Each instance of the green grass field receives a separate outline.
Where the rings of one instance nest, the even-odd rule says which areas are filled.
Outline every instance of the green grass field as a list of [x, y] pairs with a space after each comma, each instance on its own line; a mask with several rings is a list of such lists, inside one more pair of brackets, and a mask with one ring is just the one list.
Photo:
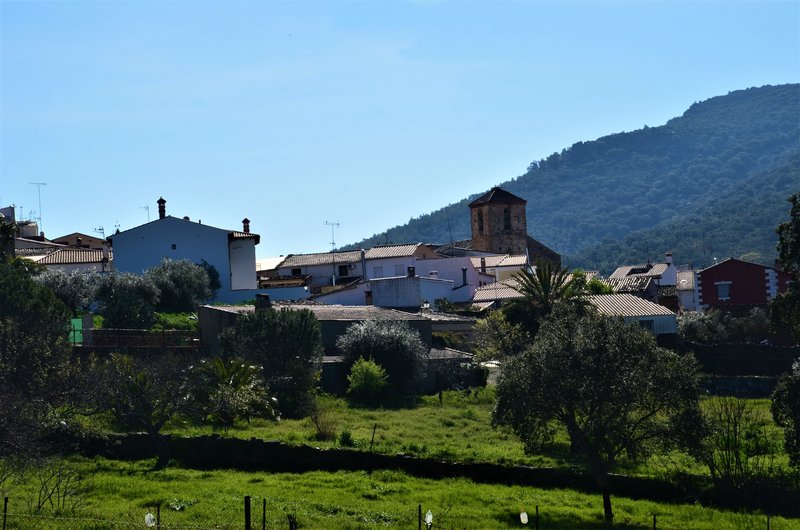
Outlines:
[[[580, 529], [607, 528], [602, 519], [602, 502], [599, 495], [566, 490], [478, 484], [462, 479], [433, 480], [416, 478], [394, 471], [285, 474], [249, 473], [234, 471], [201, 471], [171, 468], [154, 472], [153, 461], [123, 462], [104, 460], [71, 459], [69, 463], [81, 472], [89, 485], [86, 504], [74, 512], [64, 511], [61, 515], [105, 520], [101, 522], [81, 524], [65, 520], [43, 519], [37, 528], [109, 528], [114, 521], [143, 524], [146, 512], [156, 513], [154, 505], [161, 504], [161, 520], [165, 527], [243, 528], [243, 496], [252, 496], [253, 525], [261, 529], [262, 502], [267, 499], [267, 528], [288, 528], [286, 514], [295, 514], [302, 528], [337, 529], [388, 528], [416, 528], [418, 504], [432, 512], [436, 529], [493, 529], [521, 527], [518, 514], [523, 507], [530, 515], [528, 527], [533, 528], [533, 515], [538, 504], [542, 529]], [[656, 513], [659, 528], [669, 529], [716, 530], [766, 529], [766, 516], [717, 510], [694, 505], [670, 504], [614, 497], [615, 529], [650, 529]], [[27, 511], [26, 499], [36, 495], [36, 482], [30, 480], [11, 489], [9, 511], [14, 513]], [[774, 517], [769, 521], [773, 530], [800, 529], [800, 521]], [[11, 516], [8, 528], [27, 528], [32, 519]], [[54, 513], [47, 508], [41, 514], [50, 518]]]

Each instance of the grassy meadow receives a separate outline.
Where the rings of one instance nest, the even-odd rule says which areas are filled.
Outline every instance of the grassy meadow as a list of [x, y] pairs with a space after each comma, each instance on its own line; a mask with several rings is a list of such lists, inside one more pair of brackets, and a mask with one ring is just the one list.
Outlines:
[[[339, 529], [394, 528], [417, 528], [417, 505], [422, 505], [423, 513], [430, 509], [434, 516], [434, 529], [494, 529], [522, 527], [518, 513], [524, 508], [531, 518], [528, 527], [533, 527], [533, 515], [538, 504], [542, 529], [607, 528], [602, 519], [602, 502], [599, 494], [587, 494], [569, 490], [478, 484], [462, 479], [429, 480], [417, 478], [393, 471], [285, 474], [251, 473], [236, 471], [202, 471], [171, 468], [154, 472], [153, 461], [122, 462], [100, 459], [90, 460], [73, 458], [67, 462], [85, 477], [86, 487], [85, 503], [66, 515], [101, 520], [78, 528], [108, 528], [111, 521], [143, 524], [146, 512], [156, 513], [154, 505], [161, 504], [161, 521], [165, 528], [243, 528], [243, 496], [252, 496], [253, 524], [260, 529], [263, 499], [267, 506], [267, 528], [288, 528], [286, 514], [295, 514], [301, 528]], [[616, 529], [650, 529], [656, 513], [659, 529], [716, 530], [766, 529], [766, 516], [717, 510], [694, 505], [680, 505], [613, 497]], [[36, 481], [29, 480], [11, 489], [9, 512], [26, 512], [26, 498], [36, 497]], [[773, 530], [800, 529], [800, 521], [774, 517], [769, 521]], [[75, 528], [67, 521], [44, 518], [36, 528]], [[27, 528], [32, 519], [11, 516], [8, 529]], [[54, 513], [46, 509], [41, 513], [50, 517]]]

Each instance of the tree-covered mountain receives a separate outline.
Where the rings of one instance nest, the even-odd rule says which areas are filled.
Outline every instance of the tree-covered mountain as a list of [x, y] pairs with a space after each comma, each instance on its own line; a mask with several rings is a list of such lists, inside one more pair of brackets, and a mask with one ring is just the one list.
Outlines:
[[[532, 236], [569, 258], [571, 264], [606, 269], [610, 264], [651, 259], [672, 248], [676, 261], [702, 263], [704, 258], [757, 253], [762, 261], [771, 261], [775, 253], [775, 220], [785, 217], [786, 203], [777, 195], [800, 189], [800, 178], [794, 153], [800, 153], [800, 84], [748, 88], [694, 104], [682, 115], [660, 126], [606, 136], [593, 141], [579, 143], [531, 164], [525, 174], [498, 185], [527, 200], [528, 229]], [[386, 242], [446, 242], [469, 237], [468, 204], [477, 194], [350, 246], [365, 247]]]

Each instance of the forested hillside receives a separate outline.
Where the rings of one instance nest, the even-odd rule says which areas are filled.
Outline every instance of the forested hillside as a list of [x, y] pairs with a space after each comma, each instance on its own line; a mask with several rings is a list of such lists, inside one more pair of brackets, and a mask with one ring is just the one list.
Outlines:
[[[786, 203], [780, 195], [800, 188], [796, 154], [800, 151], [800, 84], [744, 89], [694, 104], [682, 115], [665, 124], [576, 144], [530, 165], [526, 174], [502, 183], [486, 182], [487, 189], [496, 184], [526, 199], [529, 234], [566, 256], [575, 256], [567, 261], [589, 268], [606, 268], [608, 263], [654, 259], [668, 249], [674, 250], [676, 261], [702, 263], [705, 259], [756, 252], [761, 261], [771, 261], [775, 254], [775, 220], [785, 217]], [[468, 202], [478, 194], [352, 245], [364, 247], [385, 242], [446, 242], [451, 239], [469, 238]]]

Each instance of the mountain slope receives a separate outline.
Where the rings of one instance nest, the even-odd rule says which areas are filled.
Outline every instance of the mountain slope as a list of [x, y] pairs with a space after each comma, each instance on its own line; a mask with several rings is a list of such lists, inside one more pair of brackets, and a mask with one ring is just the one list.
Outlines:
[[[567, 149], [531, 164], [525, 174], [499, 185], [526, 199], [529, 233], [559, 253], [580, 256], [588, 260], [591, 247], [686, 218], [727, 195], [734, 194], [752, 178], [776, 168], [792, 153], [800, 150], [800, 84], [792, 84], [739, 90], [692, 105], [684, 114], [660, 126], [606, 136], [590, 142], [579, 142]], [[469, 236], [468, 202], [478, 194], [350, 246], [363, 247], [385, 242], [444, 242]], [[675, 256], [680, 261], [701, 260], [702, 251], [689, 256]], [[735, 250], [720, 246], [714, 251], [723, 254], [736, 254]], [[653, 251], [662, 252], [662, 243], [652, 241]], [[739, 200], [755, 199], [749, 195]], [[760, 196], [759, 190], [750, 190]]]

